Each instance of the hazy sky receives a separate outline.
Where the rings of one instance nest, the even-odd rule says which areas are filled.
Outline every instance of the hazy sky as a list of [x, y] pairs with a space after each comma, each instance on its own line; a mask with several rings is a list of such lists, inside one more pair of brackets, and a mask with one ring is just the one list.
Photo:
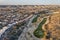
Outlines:
[[40, 4], [46, 5], [47, 3], [47, 5], [51, 4], [54, 5], [52, 4], [56, 5], [54, 4], [58, 5], [56, 4], [60, 5], [60, 0], [0, 0], [0, 5], [42, 5]]

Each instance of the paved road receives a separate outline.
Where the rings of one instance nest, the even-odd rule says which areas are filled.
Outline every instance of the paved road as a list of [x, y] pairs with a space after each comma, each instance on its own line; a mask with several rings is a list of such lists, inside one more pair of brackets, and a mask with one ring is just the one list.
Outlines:
[[[24, 36], [27, 31], [28, 28], [31, 28], [29, 27], [32, 21], [37, 15], [34, 15], [29, 21], [27, 25], [27, 27], [25, 27], [22, 33], [19, 37], [18, 40], [26, 40], [26, 38]], [[20, 38], [23, 36], [25, 38]]]
[[26, 18], [23, 20], [21, 20], [17, 22], [11, 23], [13, 24], [8, 24], [7, 26], [2, 28], [0, 31], [0, 39], [2, 35], [2, 34], [6, 32], [6, 30], [10, 29], [11, 28], [18, 23], [22, 23], [20, 22], [26, 21], [33, 16], [31, 14], [30, 16]]

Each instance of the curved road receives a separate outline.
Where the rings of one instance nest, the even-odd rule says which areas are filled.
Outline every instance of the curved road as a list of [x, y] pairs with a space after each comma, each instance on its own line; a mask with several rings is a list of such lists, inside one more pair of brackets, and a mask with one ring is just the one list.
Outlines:
[[[28, 26], [24, 28], [26, 29], [24, 29], [22, 34], [19, 36], [18, 40], [23, 40], [24, 39], [25, 40], [27, 38], [23, 39], [25, 38], [20, 38], [23, 36], [25, 36], [23, 35], [27, 32], [26, 31], [29, 27], [32, 21], [37, 15], [34, 15], [29, 21], [27, 25]], [[27, 29], [27, 27], [28, 27], [28, 28]]]

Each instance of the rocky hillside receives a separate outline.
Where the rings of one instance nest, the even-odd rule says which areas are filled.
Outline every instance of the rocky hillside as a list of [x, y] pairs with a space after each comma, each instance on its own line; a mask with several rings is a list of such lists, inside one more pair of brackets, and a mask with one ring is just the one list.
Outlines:
[[49, 23], [45, 25], [46, 33], [50, 32], [50, 36], [51, 34], [50, 38], [53, 40], [60, 40], [60, 13], [55, 13], [57, 14], [52, 14], [49, 18]]

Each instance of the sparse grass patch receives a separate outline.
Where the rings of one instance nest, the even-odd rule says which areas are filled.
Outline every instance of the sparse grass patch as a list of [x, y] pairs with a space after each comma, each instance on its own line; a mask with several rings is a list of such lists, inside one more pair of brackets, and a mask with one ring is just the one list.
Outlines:
[[42, 28], [42, 25], [46, 22], [47, 18], [44, 18], [40, 24], [39, 22], [38, 28], [33, 32], [34, 36], [38, 37], [36, 38], [40, 38], [44, 37], [44, 32]]

